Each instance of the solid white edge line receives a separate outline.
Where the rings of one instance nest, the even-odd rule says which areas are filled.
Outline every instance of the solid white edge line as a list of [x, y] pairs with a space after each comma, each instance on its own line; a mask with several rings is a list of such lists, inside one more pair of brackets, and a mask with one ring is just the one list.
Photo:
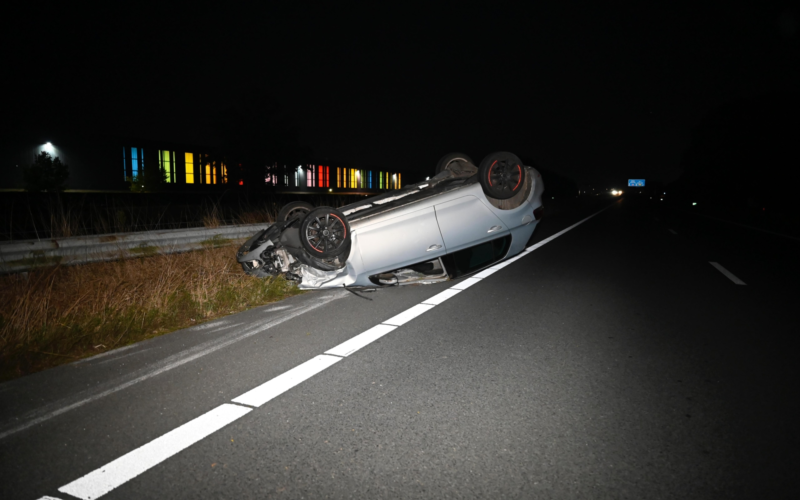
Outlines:
[[474, 275], [475, 278], [482, 279], [487, 277], [493, 274], [499, 270], [500, 269], [495, 269], [492, 267], [490, 267]]
[[604, 211], [613, 206], [616, 202], [595, 213], [570, 226], [531, 246], [525, 249], [524, 253], [529, 253], [548, 243], [587, 221], [592, 218]]
[[346, 357], [397, 328], [396, 326], [387, 325], [383, 324], [379, 324], [372, 328], [365, 331], [329, 350], [324, 353], [335, 356]]
[[720, 263], [710, 261], [709, 263], [724, 275], [732, 281], [737, 285], [747, 285], [732, 273], [719, 264]]
[[[511, 262], [504, 261], [491, 267], [491, 269], [497, 270], [498, 271], [507, 266], [511, 264]], [[523, 253], [525, 253], [524, 250]]]
[[427, 299], [422, 302], [423, 304], [438, 305], [458, 294], [461, 290], [449, 288], [442, 292]]
[[463, 290], [481, 281], [481, 280], [477, 278], [472, 277], [464, 280], [449, 288], [459, 290]]
[[260, 407], [276, 397], [331, 366], [343, 358], [325, 355], [319, 355], [277, 376], [265, 383], [233, 399], [232, 402], [246, 405], [254, 407]]
[[433, 308], [436, 306], [427, 304], [418, 304], [383, 322], [383, 324], [396, 326], [400, 326]]
[[[177, 428], [73, 482], [61, 487], [59, 491], [86, 500], [98, 498], [209, 435], [250, 412], [251, 408], [229, 404], [223, 405]], [[231, 402], [256, 407], [260, 406], [341, 360], [335, 352], [346, 352], [346, 356], [433, 308], [435, 305], [422, 302], [378, 325], [326, 352], [334, 355], [320, 355], [282, 374], [236, 398]], [[612, 206], [612, 204], [596, 213], [528, 248], [513, 258], [493, 266], [485, 271], [492, 270], [490, 275], [567, 232]], [[426, 300], [441, 303], [463, 290], [481, 281], [477, 274]], [[735, 282], [745, 284], [716, 263], [710, 263]], [[359, 340], [344, 348], [347, 344], [357, 339]], [[41, 497], [46, 500], [52, 497]]]
[[109, 492], [204, 438], [249, 413], [252, 409], [230, 404], [224, 404], [173, 430], [72, 482], [60, 488], [59, 491], [84, 500], [96, 499]]

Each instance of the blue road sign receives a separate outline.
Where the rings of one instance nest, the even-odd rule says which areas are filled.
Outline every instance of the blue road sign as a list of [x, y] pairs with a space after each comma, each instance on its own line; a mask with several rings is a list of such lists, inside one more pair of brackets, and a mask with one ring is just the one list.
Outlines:
[[645, 179], [629, 179], [628, 182], [628, 186], [631, 187], [644, 187], [645, 185]]

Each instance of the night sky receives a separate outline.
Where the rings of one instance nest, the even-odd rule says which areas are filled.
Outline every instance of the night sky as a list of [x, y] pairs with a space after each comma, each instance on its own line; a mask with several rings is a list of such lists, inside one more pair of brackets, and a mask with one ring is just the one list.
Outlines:
[[8, 13], [3, 55], [13, 91], [4, 111], [4, 127], [34, 130], [43, 123], [66, 123], [72, 129], [202, 144], [216, 140], [208, 122], [233, 106], [254, 111], [278, 106], [294, 121], [300, 141], [313, 152], [313, 159], [406, 171], [431, 172], [439, 156], [454, 150], [466, 151], [476, 161], [494, 150], [508, 150], [579, 182], [612, 183], [631, 177], [673, 181], [680, 173], [680, 160], [695, 127], [710, 109], [734, 100], [800, 87], [796, 10], [783, 3], [729, 1], [657, 8], [644, 1], [626, 7], [576, 6], [558, 2], [467, 9], [459, 3], [434, 8], [387, 4], [381, 7], [345, 9], [338, 5], [289, 11], [266, 7], [240, 9], [197, 3], [147, 10], [131, 6], [87, 7], [39, 5]]

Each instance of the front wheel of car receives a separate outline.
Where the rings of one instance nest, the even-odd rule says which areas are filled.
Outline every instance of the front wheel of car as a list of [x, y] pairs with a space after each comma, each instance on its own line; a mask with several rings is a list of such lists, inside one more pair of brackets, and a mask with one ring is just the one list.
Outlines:
[[497, 152], [489, 155], [482, 161], [479, 170], [479, 181], [486, 195], [497, 199], [504, 200], [515, 196], [525, 185], [526, 170], [517, 156], [508, 152]]
[[301, 243], [307, 252], [317, 258], [327, 258], [340, 255], [350, 248], [350, 228], [347, 220], [343, 213], [331, 207], [320, 207], [309, 212], [302, 220], [300, 224], [300, 237]]

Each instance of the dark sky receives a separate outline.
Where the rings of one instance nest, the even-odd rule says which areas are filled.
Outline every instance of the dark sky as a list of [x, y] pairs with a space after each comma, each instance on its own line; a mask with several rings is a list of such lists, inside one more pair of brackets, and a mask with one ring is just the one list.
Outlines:
[[671, 181], [679, 175], [679, 162], [693, 129], [711, 108], [739, 98], [799, 87], [797, 13], [782, 3], [728, 1], [656, 8], [649, 2], [636, 2], [627, 7], [577, 6], [561, 2], [530, 2], [469, 9], [454, 1], [449, 7], [414, 8], [399, 4], [347, 10], [338, 5], [290, 11], [267, 7], [240, 9], [200, 3], [138, 11], [133, 6], [81, 7], [40, 3], [9, 15], [4, 48], [8, 80], [14, 88], [6, 122], [29, 128], [43, 116], [52, 116], [76, 130], [101, 131], [198, 143], [209, 141], [208, 122], [219, 111], [235, 105], [259, 109], [259, 102], [278, 103], [295, 121], [301, 141], [313, 150], [315, 158], [404, 170], [431, 171], [440, 155], [460, 149], [477, 161], [494, 150], [508, 150], [582, 182], [614, 182], [631, 177]]

